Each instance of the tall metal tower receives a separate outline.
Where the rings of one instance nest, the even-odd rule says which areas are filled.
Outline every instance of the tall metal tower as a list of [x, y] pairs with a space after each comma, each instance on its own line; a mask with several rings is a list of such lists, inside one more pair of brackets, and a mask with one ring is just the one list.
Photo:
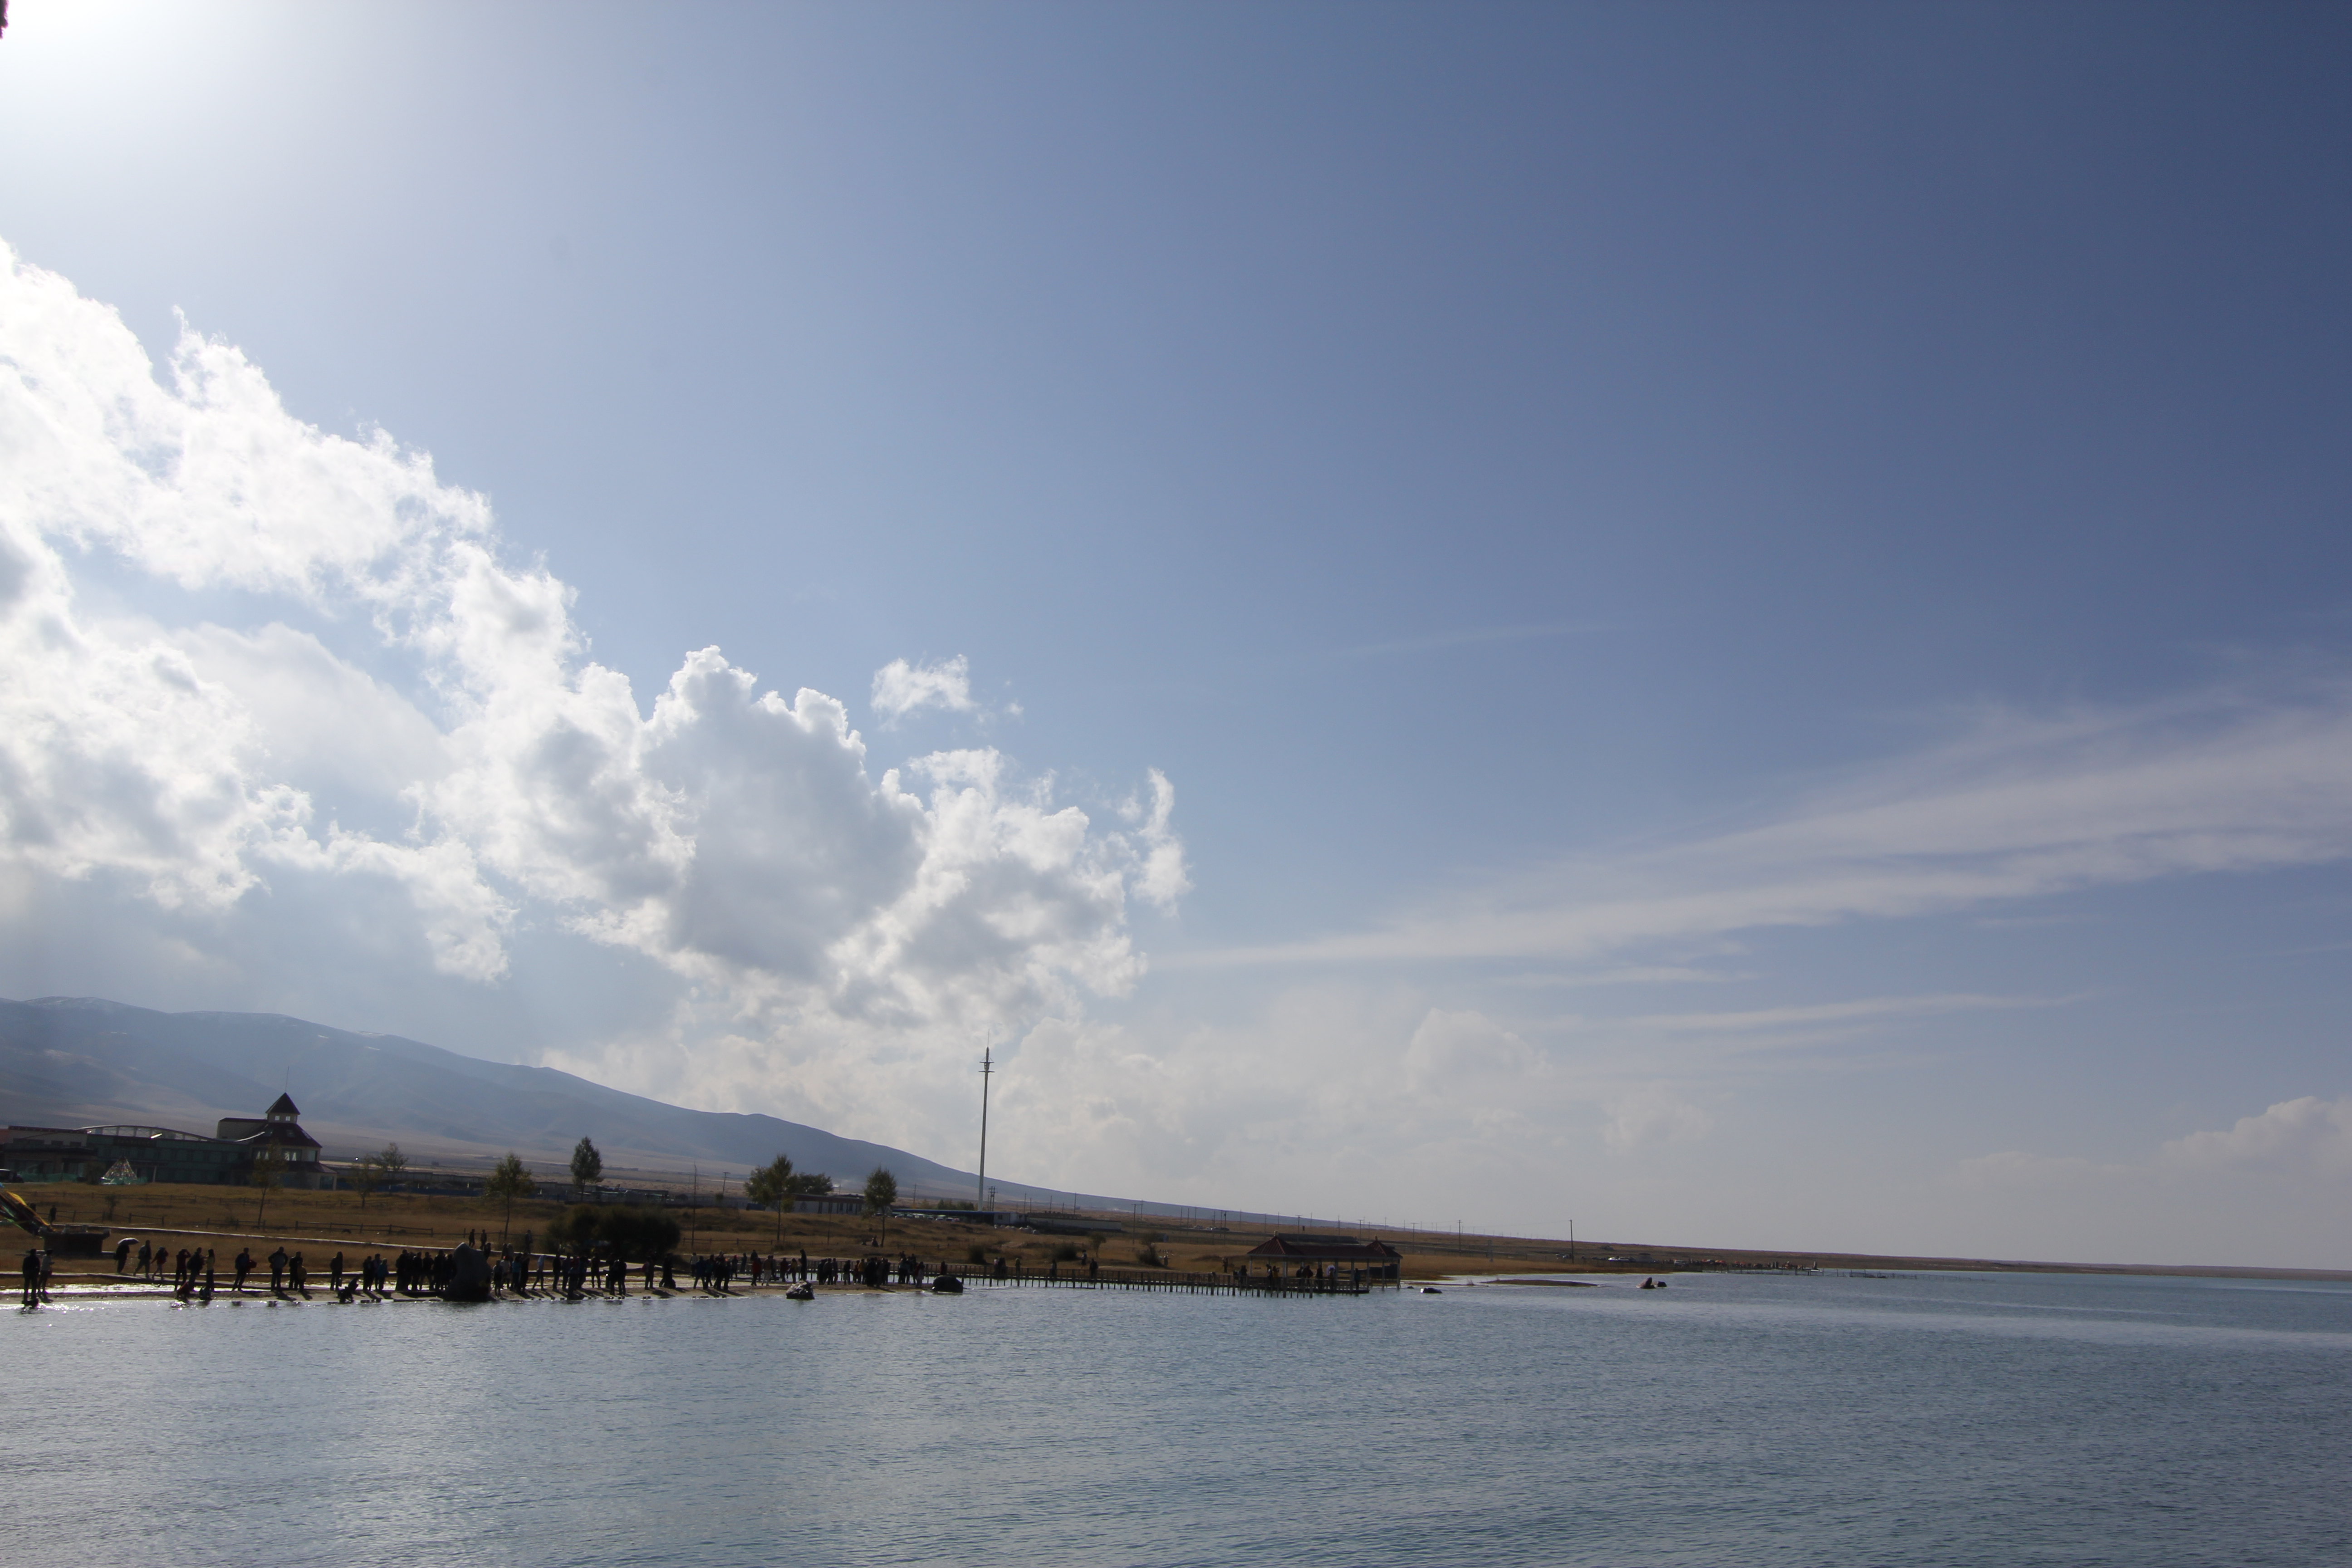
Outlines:
[[981, 1071], [983, 1080], [983, 1097], [978, 1177], [975, 1194], [975, 1208], [984, 1208], [986, 1205], [985, 1164], [990, 1079], [992, 1074], [992, 1046], [984, 1047], [983, 1062]]

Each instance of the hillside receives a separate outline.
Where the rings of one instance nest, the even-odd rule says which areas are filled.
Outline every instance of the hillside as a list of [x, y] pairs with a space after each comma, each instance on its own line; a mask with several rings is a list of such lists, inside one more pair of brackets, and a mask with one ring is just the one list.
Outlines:
[[[23, 1003], [0, 1000], [0, 1121], [17, 1125], [155, 1124], [209, 1133], [219, 1117], [257, 1115], [284, 1087], [292, 1089], [307, 1127], [336, 1159], [372, 1150], [393, 1139], [425, 1159], [468, 1163], [514, 1149], [533, 1162], [562, 1164], [581, 1135], [594, 1138], [613, 1172], [740, 1173], [784, 1152], [801, 1171], [823, 1171], [851, 1184], [879, 1164], [892, 1169], [908, 1194], [971, 1196], [973, 1175], [901, 1150], [763, 1115], [693, 1110], [607, 1088], [558, 1070], [487, 1062], [400, 1037], [350, 1032], [275, 1014], [163, 1013], [91, 998], [43, 998]], [[1002, 1197], [1059, 1201], [1069, 1195], [999, 1181]]]

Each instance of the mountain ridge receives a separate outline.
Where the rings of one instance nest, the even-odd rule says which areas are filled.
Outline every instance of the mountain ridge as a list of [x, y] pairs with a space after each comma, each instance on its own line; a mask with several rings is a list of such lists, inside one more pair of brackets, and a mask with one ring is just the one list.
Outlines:
[[[798, 1171], [823, 1171], [851, 1185], [877, 1165], [889, 1167], [910, 1196], [971, 1196], [976, 1176], [910, 1152], [758, 1113], [698, 1110], [615, 1089], [554, 1068], [491, 1062], [395, 1035], [341, 1029], [278, 1014], [220, 1012], [168, 1013], [92, 997], [42, 997], [21, 1002], [0, 999], [0, 1119], [16, 1125], [76, 1126], [148, 1121], [207, 1133], [221, 1116], [250, 1116], [299, 1081], [304, 1125], [340, 1158], [395, 1140], [426, 1158], [492, 1159], [509, 1149], [560, 1167], [579, 1136], [594, 1138], [611, 1167], [677, 1174], [704, 1163], [740, 1173], [785, 1152]], [[1001, 1196], [1051, 1202], [1114, 1202], [1002, 1180], [992, 1184]]]

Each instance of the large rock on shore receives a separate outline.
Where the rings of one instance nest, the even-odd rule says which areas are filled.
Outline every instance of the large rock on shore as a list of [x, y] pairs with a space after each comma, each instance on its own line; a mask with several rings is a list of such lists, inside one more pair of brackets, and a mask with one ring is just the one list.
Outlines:
[[491, 1275], [488, 1256], [468, 1244], [461, 1244], [451, 1256], [451, 1272], [444, 1299], [454, 1301], [488, 1301], [491, 1293]]

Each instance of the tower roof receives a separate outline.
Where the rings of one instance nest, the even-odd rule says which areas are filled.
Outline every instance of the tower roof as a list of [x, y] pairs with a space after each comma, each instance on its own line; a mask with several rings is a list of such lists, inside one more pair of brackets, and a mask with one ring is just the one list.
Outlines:
[[265, 1114], [271, 1117], [282, 1115], [291, 1117], [299, 1115], [299, 1110], [288, 1093], [282, 1093], [268, 1108]]

